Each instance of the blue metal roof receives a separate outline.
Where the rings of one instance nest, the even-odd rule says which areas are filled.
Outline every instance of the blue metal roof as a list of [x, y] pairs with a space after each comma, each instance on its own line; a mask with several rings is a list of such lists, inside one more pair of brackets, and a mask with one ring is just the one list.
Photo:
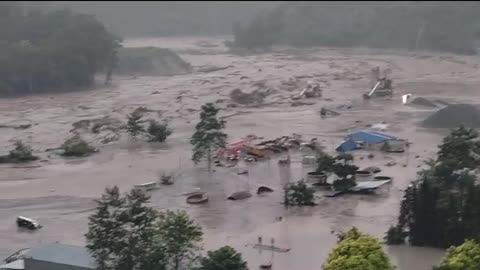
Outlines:
[[357, 147], [356, 143], [353, 140], [349, 139], [345, 141], [342, 144], [336, 148], [336, 151], [341, 152], [346, 152], [355, 150]]
[[53, 244], [49, 244], [39, 245], [31, 248], [24, 254], [24, 259], [30, 259], [55, 263], [60, 264], [75, 266], [85, 268], [96, 269], [96, 264], [94, 258], [90, 254], [87, 249], [82, 247], [55, 243]]
[[366, 131], [359, 131], [361, 132], [356, 132], [349, 135], [348, 134], [348, 138], [353, 140], [356, 141], [362, 141], [362, 142], [374, 144], [383, 142], [389, 140], [395, 139], [397, 138], [388, 135], [376, 132]]

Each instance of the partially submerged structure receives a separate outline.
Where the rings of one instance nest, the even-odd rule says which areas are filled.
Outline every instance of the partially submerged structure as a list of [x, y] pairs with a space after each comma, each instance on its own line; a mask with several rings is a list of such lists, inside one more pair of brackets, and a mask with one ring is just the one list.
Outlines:
[[344, 141], [336, 149], [336, 151], [341, 152], [347, 152], [352, 151], [357, 149], [374, 150], [380, 150], [388, 152], [403, 152], [405, 147], [406, 143], [405, 141], [389, 135], [373, 131], [360, 131], [348, 135]]
[[4, 260], [4, 264], [0, 265], [0, 269], [36, 270], [89, 270], [98, 269], [94, 258], [90, 254], [86, 248], [78, 246], [66, 245], [64, 244], [54, 243], [52, 244], [44, 244], [21, 250], [10, 256]]

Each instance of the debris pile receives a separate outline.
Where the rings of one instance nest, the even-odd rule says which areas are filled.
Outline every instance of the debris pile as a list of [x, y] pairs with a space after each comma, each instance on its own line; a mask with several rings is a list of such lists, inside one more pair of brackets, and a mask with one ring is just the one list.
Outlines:
[[423, 121], [422, 126], [429, 128], [454, 128], [463, 125], [467, 127], [475, 128], [480, 127], [480, 112], [478, 108], [474, 105], [468, 104], [456, 104], [454, 105], [450, 105], [438, 111]]
[[123, 124], [120, 120], [105, 116], [105, 117], [93, 119], [86, 119], [78, 121], [72, 124], [74, 128], [69, 131], [77, 135], [81, 135], [90, 141], [98, 141], [103, 144], [119, 140], [120, 138], [120, 131], [123, 125]]
[[234, 102], [244, 105], [251, 104], [258, 104], [262, 103], [264, 99], [268, 94], [267, 92], [262, 91], [258, 90], [254, 90], [254, 91], [250, 93], [246, 93], [241, 90], [237, 88], [233, 90], [230, 94], [230, 99]]

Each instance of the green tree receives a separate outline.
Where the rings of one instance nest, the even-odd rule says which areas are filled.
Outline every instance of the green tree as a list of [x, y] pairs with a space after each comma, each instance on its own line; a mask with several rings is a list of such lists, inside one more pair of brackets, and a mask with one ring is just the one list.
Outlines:
[[133, 137], [135, 137], [145, 132], [145, 129], [142, 124], [143, 123], [142, 116], [143, 118], [143, 113], [141, 113], [138, 109], [133, 112], [127, 116], [128, 121], [127, 122], [127, 126], [126, 128], [128, 133]]
[[169, 136], [172, 134], [173, 130], [168, 127], [168, 123], [167, 122], [161, 123], [155, 120], [149, 120], [149, 126], [147, 130], [149, 136], [149, 140], [153, 142], [164, 142], [167, 138]]
[[101, 199], [96, 201], [97, 205], [95, 213], [89, 217], [88, 231], [86, 235], [87, 247], [97, 262], [99, 270], [116, 270], [165, 269], [165, 257], [161, 246], [153, 246], [154, 238], [159, 215], [157, 211], [152, 208], [145, 205], [149, 201], [149, 197], [141, 191], [137, 189], [133, 189], [123, 197], [120, 195], [118, 187], [107, 188]]
[[201, 259], [200, 264], [201, 265], [198, 270], [248, 270], [247, 264], [242, 258], [241, 254], [236, 251], [236, 250], [229, 246], [225, 246], [215, 251], [208, 251], [207, 256]]
[[13, 95], [37, 93], [52, 91], [62, 91], [90, 87], [94, 82], [95, 75], [104, 71], [111, 61], [111, 57], [120, 46], [120, 39], [108, 32], [100, 22], [90, 15], [72, 13], [67, 10], [58, 10], [49, 12], [24, 10], [22, 6], [16, 2], [9, 1], [0, 4], [1, 21], [4, 29], [0, 31], [1, 40], [0, 45], [0, 95]]
[[311, 206], [315, 205], [315, 199], [314, 195], [315, 191], [313, 188], [307, 186], [304, 181], [300, 181], [296, 183], [290, 183], [285, 186], [284, 191], [284, 204], [287, 206]]
[[62, 155], [64, 156], [71, 157], [84, 157], [96, 152], [96, 148], [90, 145], [79, 136], [75, 136], [73, 137], [68, 139], [63, 143], [61, 147], [63, 151]]
[[[439, 147], [437, 158], [428, 162], [428, 168], [419, 172], [418, 177], [406, 190], [401, 203], [399, 219], [394, 231], [389, 231], [387, 238], [394, 235], [391, 233], [408, 232], [408, 240], [412, 245], [441, 247], [446, 248], [453, 245], [460, 245], [466, 239], [480, 240], [480, 188], [478, 178], [473, 170], [479, 168], [478, 157], [478, 150], [480, 146], [477, 133], [470, 129], [460, 127], [451, 131]], [[400, 239], [403, 234], [396, 234]]]
[[15, 147], [14, 149], [10, 151], [8, 156], [6, 159], [13, 162], [26, 162], [33, 161], [38, 159], [38, 157], [33, 155], [33, 151], [31, 147], [27, 145], [26, 145], [21, 141], [16, 141], [14, 145]]
[[473, 270], [480, 269], [480, 245], [472, 240], [467, 240], [459, 246], [449, 248], [445, 256], [441, 262], [439, 266], [432, 268], [435, 270]]
[[167, 211], [156, 226], [156, 241], [158, 245], [164, 247], [165, 254], [168, 259], [168, 266], [175, 270], [181, 269], [183, 265], [186, 267], [196, 260], [198, 256], [197, 253], [200, 249], [199, 244], [202, 239], [203, 234], [200, 226], [196, 225], [188, 216], [185, 211]]
[[366, 269], [373, 270], [387, 270], [394, 269], [389, 259], [383, 250], [379, 242], [374, 238], [365, 234], [360, 233], [356, 228], [352, 228], [351, 230], [344, 234], [339, 238], [339, 242], [336, 247], [332, 250], [323, 266], [323, 270], [336, 270], [340, 269], [357, 270], [362, 270]]
[[215, 107], [213, 103], [207, 103], [202, 106], [202, 110], [200, 114], [200, 122], [196, 126], [196, 130], [190, 141], [193, 146], [193, 153], [192, 160], [197, 164], [203, 157], [207, 157], [209, 173], [211, 172], [212, 150], [218, 147], [225, 147], [227, 135], [222, 131], [225, 127], [225, 120], [219, 120], [217, 116], [219, 109]]

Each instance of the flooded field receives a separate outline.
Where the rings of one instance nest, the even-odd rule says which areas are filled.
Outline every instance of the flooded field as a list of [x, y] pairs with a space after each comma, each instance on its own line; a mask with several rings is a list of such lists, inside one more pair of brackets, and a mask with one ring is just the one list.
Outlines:
[[[151, 192], [153, 206], [158, 209], [176, 208], [185, 209], [203, 227], [205, 234], [204, 246], [207, 251], [228, 244], [240, 250], [252, 270], [270, 259], [270, 252], [259, 252], [251, 247], [260, 235], [265, 239], [275, 238], [276, 246], [292, 248], [288, 253], [274, 253], [274, 270], [302, 269], [309, 270], [319, 269], [336, 240], [335, 233], [353, 226], [382, 239], [387, 228], [396, 221], [403, 190], [414, 177], [424, 161], [435, 154], [444, 133], [422, 128], [417, 124], [437, 109], [401, 104], [401, 94], [412, 93], [417, 96], [441, 99], [448, 102], [478, 103], [479, 70], [476, 57], [359, 49], [299, 49], [277, 48], [274, 52], [247, 56], [230, 55], [222, 44], [222, 38], [207, 40], [219, 46], [205, 48], [195, 45], [206, 38], [134, 39], [126, 42], [126, 46], [152, 46], [167, 47], [176, 51], [197, 70], [194, 74], [168, 77], [115, 77], [113, 86], [95, 90], [57, 95], [45, 95], [0, 100], [0, 125], [32, 124], [29, 129], [0, 128], [2, 151], [7, 151], [17, 138], [31, 145], [43, 160], [27, 165], [0, 165], [0, 257], [5, 257], [19, 249], [40, 243], [59, 242], [82, 245], [87, 228], [87, 218], [95, 205], [92, 200], [100, 195], [107, 186], [118, 185], [124, 192], [140, 183], [155, 181], [160, 171], [174, 171], [178, 174], [175, 184]], [[204, 165], [192, 166], [189, 139], [198, 120], [200, 106], [206, 102], [215, 102], [221, 109], [221, 115], [226, 116], [229, 142], [235, 142], [249, 134], [271, 138], [298, 133], [306, 139], [317, 138], [329, 151], [333, 151], [347, 133], [383, 122], [389, 125], [385, 132], [413, 143], [408, 152], [400, 154], [375, 153], [373, 160], [365, 158], [369, 153], [360, 151], [355, 153], [358, 167], [377, 166], [383, 169], [382, 175], [393, 176], [393, 183], [377, 195], [346, 195], [335, 198], [326, 198], [318, 191], [318, 206], [285, 209], [282, 203], [282, 185], [302, 178], [313, 168], [302, 165], [300, 153], [293, 153], [291, 167], [278, 167], [276, 157], [264, 162], [238, 165], [249, 168], [249, 176], [237, 175], [239, 168], [217, 168], [211, 178]], [[123, 121], [138, 105], [160, 111], [161, 117], [170, 121], [175, 133], [163, 144], [150, 144], [129, 140], [125, 133], [118, 141], [103, 145], [97, 141], [93, 141], [100, 149], [99, 153], [87, 158], [71, 160], [65, 159], [44, 150], [59, 147], [71, 134], [72, 124], [80, 120], [108, 116]], [[433, 248], [385, 247], [400, 270], [426, 270], [439, 261], [444, 252]], [[394, 99], [372, 99], [364, 102], [361, 95], [370, 89], [369, 73], [374, 66], [391, 69], [395, 90]], [[234, 88], [249, 91], [260, 85], [270, 91], [262, 106], [230, 106], [229, 95]], [[308, 81], [318, 82], [323, 90], [323, 97], [304, 100], [313, 103], [293, 106], [290, 97], [303, 89]], [[254, 193], [259, 184], [265, 184], [273, 188], [275, 192], [241, 201], [230, 201], [225, 198], [235, 191], [250, 190]], [[17, 230], [15, 219], [18, 214], [38, 219], [45, 227], [33, 233]], [[187, 205], [181, 194], [199, 189], [208, 191], [210, 202], [204, 205]], [[319, 112], [321, 107], [336, 109], [341, 115], [323, 119]], [[200, 72], [206, 66], [217, 67], [215, 72]], [[294, 82], [294, 88], [284, 87], [289, 80]], [[396, 166], [385, 166], [389, 161], [396, 161]]]

